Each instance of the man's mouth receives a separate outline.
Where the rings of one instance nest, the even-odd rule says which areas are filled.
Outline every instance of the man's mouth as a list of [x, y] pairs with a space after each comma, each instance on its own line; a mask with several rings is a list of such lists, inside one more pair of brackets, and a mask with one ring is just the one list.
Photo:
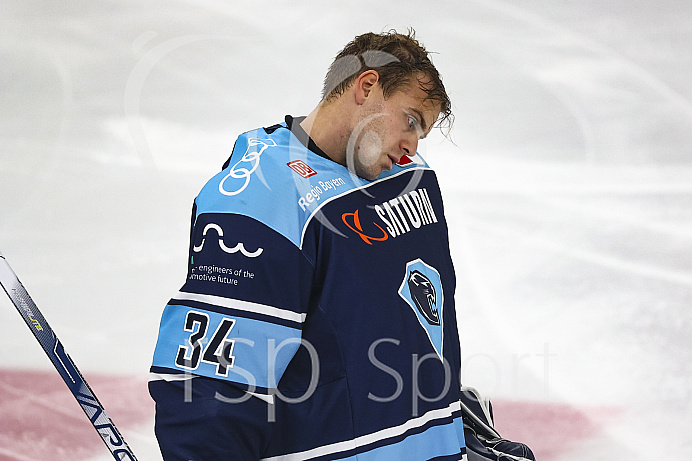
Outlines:
[[388, 157], [390, 161], [390, 164], [389, 169], [391, 169], [395, 163], [396, 164], [398, 161], [398, 159], [394, 156], [390, 154], [388, 154]]

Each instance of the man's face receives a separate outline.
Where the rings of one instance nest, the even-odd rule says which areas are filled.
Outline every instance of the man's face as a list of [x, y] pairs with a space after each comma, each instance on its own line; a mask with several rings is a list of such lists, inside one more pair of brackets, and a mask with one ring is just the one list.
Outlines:
[[426, 94], [415, 79], [412, 83], [405, 85], [385, 99], [380, 84], [375, 85], [371, 93], [356, 116], [355, 125], [347, 146], [347, 166], [360, 177], [370, 180], [376, 179], [383, 170], [388, 170], [405, 155], [413, 156], [416, 152], [418, 141], [426, 136], [439, 115], [440, 105], [426, 98]]

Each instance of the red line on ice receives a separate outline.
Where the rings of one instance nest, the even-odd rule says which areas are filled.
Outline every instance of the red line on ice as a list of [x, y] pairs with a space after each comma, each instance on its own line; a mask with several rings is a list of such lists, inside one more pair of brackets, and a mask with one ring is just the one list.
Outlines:
[[[105, 447], [72, 395], [55, 371], [31, 371], [0, 369], [0, 461], [52, 460], [61, 459], [86, 459], [105, 452]], [[527, 443], [540, 461], [549, 461], [578, 447], [579, 442], [599, 433], [603, 412], [576, 408], [567, 404], [538, 402], [504, 401], [495, 399], [493, 403], [497, 430], [506, 438]], [[111, 376], [86, 374], [86, 379], [116, 425], [127, 439], [127, 428], [143, 424], [154, 423], [154, 404], [148, 394], [146, 382], [147, 376]]]
[[[65, 384], [56, 372], [13, 370], [2, 369], [0, 373], [0, 448], [0, 461], [76, 459], [86, 459], [107, 449]], [[86, 374], [86, 379], [116, 425], [127, 439], [127, 428], [154, 420], [154, 405], [147, 392], [146, 377], [92, 375]]]
[[579, 408], [562, 403], [513, 401], [493, 400], [493, 410], [495, 421], [495, 427], [504, 438], [525, 443], [530, 447], [539, 461], [549, 461], [558, 458], [564, 454], [578, 449], [579, 442], [598, 435], [604, 425], [617, 415], [618, 411], [613, 409], [599, 408]]

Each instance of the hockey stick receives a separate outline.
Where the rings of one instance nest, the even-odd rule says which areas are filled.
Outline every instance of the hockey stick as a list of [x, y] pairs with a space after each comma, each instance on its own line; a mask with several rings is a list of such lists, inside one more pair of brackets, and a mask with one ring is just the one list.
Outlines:
[[69, 356], [65, 352], [61, 343], [16, 275], [0, 251], [0, 283], [7, 294], [55, 367], [102, 439], [116, 460], [121, 461], [128, 460], [137, 461], [134, 455], [116, 427]]

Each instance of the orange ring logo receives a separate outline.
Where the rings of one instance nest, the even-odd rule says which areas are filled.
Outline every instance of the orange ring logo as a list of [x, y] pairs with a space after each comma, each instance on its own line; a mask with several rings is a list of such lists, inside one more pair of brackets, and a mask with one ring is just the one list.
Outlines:
[[[363, 230], [359, 217], [359, 210], [357, 210], [353, 213], [346, 213], [342, 214], [342, 220], [346, 226], [359, 235], [364, 242], [372, 246], [372, 241], [383, 241], [387, 240], [389, 236], [385, 230], [375, 222], [372, 223], [382, 232], [382, 237], [373, 237], [366, 234]], [[353, 225], [347, 221], [347, 217], [353, 217], [352, 221]]]

